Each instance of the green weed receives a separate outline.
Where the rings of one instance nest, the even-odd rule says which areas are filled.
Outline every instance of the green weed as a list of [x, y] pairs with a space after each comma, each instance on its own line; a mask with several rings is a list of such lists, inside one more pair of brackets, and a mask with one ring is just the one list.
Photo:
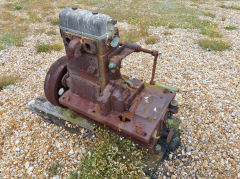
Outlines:
[[17, 3], [13, 3], [12, 8], [15, 10], [19, 10], [23, 9], [23, 5], [19, 2], [15, 2]]
[[98, 138], [93, 149], [86, 156], [78, 170], [69, 174], [71, 179], [86, 178], [110, 178], [108, 177], [115, 178], [143, 178], [144, 175], [142, 171], [142, 160], [146, 155], [143, 150], [136, 148], [131, 141], [118, 136], [108, 131], [102, 129], [98, 129], [97, 134]]
[[56, 35], [56, 33], [57, 35], [56, 30], [52, 29], [48, 31], [47, 30], [47, 35]]
[[23, 36], [19, 34], [13, 33], [8, 33], [0, 35], [0, 50], [2, 50], [11, 46], [21, 46], [22, 44], [22, 38]]
[[222, 37], [222, 35], [219, 30], [217, 30], [215, 25], [211, 25], [209, 26], [205, 26], [205, 27], [201, 29], [200, 33], [204, 35], [208, 35], [210, 37]]
[[58, 18], [57, 19], [53, 19], [51, 20], [51, 24], [56, 26], [60, 24], [60, 22]]
[[52, 45], [52, 49], [56, 51], [60, 51], [62, 48], [63, 47], [61, 43], [57, 43]]
[[206, 50], [220, 51], [224, 51], [225, 50], [230, 49], [231, 46], [225, 42], [224, 42], [220, 40], [212, 40], [206, 39], [202, 39], [198, 41], [199, 46]]
[[41, 44], [38, 44], [36, 48], [38, 53], [44, 52], [48, 52], [52, 50], [52, 46], [48, 44], [44, 43], [39, 43]]
[[230, 6], [222, 5], [219, 7], [227, 9], [240, 10], [240, 6]]
[[47, 52], [52, 51], [50, 50], [59, 51], [62, 49], [62, 44], [58, 43], [52, 44], [53, 45], [44, 43], [39, 43], [38, 45], [37, 43], [36, 49], [38, 53]]
[[48, 170], [50, 175], [53, 176], [57, 175], [61, 173], [61, 169], [64, 165], [57, 162], [57, 163], [52, 164], [50, 168]]
[[223, 28], [227, 30], [236, 30], [237, 28], [237, 27], [229, 25], [227, 25]]

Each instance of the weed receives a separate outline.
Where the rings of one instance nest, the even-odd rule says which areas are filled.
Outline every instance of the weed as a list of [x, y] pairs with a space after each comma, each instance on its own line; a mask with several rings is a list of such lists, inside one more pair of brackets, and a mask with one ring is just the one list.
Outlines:
[[173, 29], [171, 28], [175, 28], [174, 24], [170, 23], [168, 23], [168, 28]]
[[116, 178], [143, 178], [143, 174], [142, 170], [143, 166], [142, 161], [147, 156], [146, 152], [141, 149], [137, 149], [135, 145], [134, 146], [132, 142], [106, 130], [97, 128], [97, 134], [98, 138], [92, 151], [86, 156], [78, 170], [70, 174], [70, 178], [74, 179], [81, 178], [109, 178], [107, 177]]
[[0, 35], [0, 50], [2, 50], [11, 46], [21, 46], [22, 44], [22, 35], [14, 33], [8, 33]]
[[38, 53], [44, 52], [48, 52], [52, 50], [52, 46], [48, 44], [44, 43], [39, 43], [41, 44], [38, 44], [36, 48]]
[[41, 27], [40, 28], [36, 28], [35, 30], [35, 34], [40, 34], [45, 33], [45, 31], [46, 29]]
[[37, 16], [33, 16], [31, 19], [31, 20], [33, 23], [37, 23], [38, 21], [38, 23], [43, 21], [43, 19], [42, 18]]
[[19, 10], [23, 9], [23, 5], [19, 2], [17, 2], [13, 4], [12, 7], [14, 10]]
[[230, 6], [230, 8], [236, 10], [240, 10], [240, 6]]
[[207, 35], [211, 37], [222, 37], [222, 34], [220, 34], [220, 31], [216, 29], [216, 25], [212, 24], [208, 25], [210, 26], [205, 26], [205, 27], [201, 29], [200, 33], [204, 35]]
[[163, 34], [164, 35], [170, 35], [172, 34], [168, 31], [164, 31]]
[[240, 6], [230, 6], [222, 5], [219, 7], [227, 9], [240, 10]]
[[13, 75], [1, 75], [0, 78], [0, 88], [4, 88], [8, 86], [8, 85], [15, 84], [19, 79], [17, 76]]
[[52, 19], [51, 22], [52, 25], [59, 25], [60, 23], [59, 19], [58, 18], [56, 19]]
[[227, 25], [223, 28], [227, 30], [236, 30], [237, 28], [237, 27], [229, 25]]
[[48, 31], [47, 30], [47, 35], [56, 35], [56, 33], [57, 35], [56, 30], [52, 29]]
[[61, 43], [57, 43], [52, 45], [52, 49], [56, 51], [60, 51], [62, 48], [62, 44]]
[[39, 43], [36, 47], [38, 53], [44, 52], [48, 52], [52, 50], [59, 51], [62, 49], [62, 44], [58, 43], [52, 45], [44, 43]]
[[135, 43], [140, 40], [142, 36], [141, 32], [140, 32], [137, 30], [132, 30], [134, 29], [130, 30], [126, 30], [122, 29], [119, 33], [120, 33], [120, 39], [122, 43], [127, 42]]
[[228, 44], [220, 40], [212, 40], [206, 39], [202, 39], [198, 41], [199, 46], [206, 50], [222, 51], [229, 49], [230, 49], [231, 46]]
[[157, 36], [151, 36], [149, 37], [145, 40], [146, 45], [147, 44], [154, 44], [158, 42], [159, 41], [159, 37]]
[[63, 164], [57, 162], [57, 163], [52, 164], [52, 166], [50, 167], [48, 171], [49, 171], [50, 175], [55, 176], [53, 175], [57, 175], [61, 173], [60, 171], [63, 166]]
[[203, 12], [203, 15], [213, 18], [215, 18], [216, 15], [212, 13], [208, 12]]

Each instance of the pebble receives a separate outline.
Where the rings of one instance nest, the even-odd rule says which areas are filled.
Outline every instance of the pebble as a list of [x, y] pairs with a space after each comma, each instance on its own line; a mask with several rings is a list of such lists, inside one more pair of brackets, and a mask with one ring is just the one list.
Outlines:
[[72, 150], [70, 150], [69, 153], [69, 155], [73, 155], [75, 152]]
[[32, 172], [34, 169], [34, 167], [32, 166], [27, 169], [28, 173]]
[[26, 169], [29, 168], [29, 162], [27, 162], [26, 161], [25, 166]]
[[19, 140], [16, 140], [15, 143], [15, 145], [19, 144]]

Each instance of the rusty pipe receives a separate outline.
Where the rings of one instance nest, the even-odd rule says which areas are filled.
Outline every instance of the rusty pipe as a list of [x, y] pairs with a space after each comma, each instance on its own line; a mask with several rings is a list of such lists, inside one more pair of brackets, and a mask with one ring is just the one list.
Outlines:
[[129, 48], [131, 48], [135, 50], [135, 52], [142, 52], [152, 54], [150, 55], [154, 56], [154, 58], [152, 70], [152, 74], [150, 82], [151, 85], [154, 85], [154, 80], [156, 68], [158, 55], [159, 55], [159, 52], [155, 50], [151, 50], [143, 48], [140, 46], [135, 44], [129, 43], [119, 43], [120, 46], [124, 46], [123, 45]]

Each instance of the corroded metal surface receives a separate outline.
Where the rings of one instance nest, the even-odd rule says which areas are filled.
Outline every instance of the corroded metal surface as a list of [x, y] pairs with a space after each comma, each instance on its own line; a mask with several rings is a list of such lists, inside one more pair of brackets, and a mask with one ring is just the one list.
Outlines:
[[55, 105], [60, 105], [59, 100], [59, 95], [58, 93], [61, 88], [65, 89], [64, 88], [61, 82], [61, 81], [63, 77], [67, 72], [67, 59], [66, 57], [62, 57], [53, 63], [48, 72], [45, 79], [44, 88], [45, 95], [50, 102]]
[[[154, 78], [157, 61], [159, 55], [159, 51], [145, 49], [138, 45], [129, 43], [119, 43], [119, 36], [118, 29], [114, 26], [116, 22], [108, 16], [98, 14], [83, 10], [68, 8], [62, 11], [60, 15], [60, 30], [66, 52], [66, 56], [61, 58], [54, 63], [47, 74], [44, 88], [46, 96], [51, 103], [55, 105], [59, 105], [71, 109], [76, 113], [113, 130], [118, 133], [131, 139], [152, 150], [164, 134], [168, 119], [172, 119], [173, 115], [179, 110], [177, 104], [174, 100], [175, 92], [172, 87], [155, 85]], [[122, 61], [126, 57], [135, 52], [142, 52], [150, 54], [154, 57], [150, 84], [146, 85], [140, 80], [123, 76], [120, 71]], [[165, 139], [168, 144], [173, 136], [172, 130], [168, 130], [170, 131]]]

